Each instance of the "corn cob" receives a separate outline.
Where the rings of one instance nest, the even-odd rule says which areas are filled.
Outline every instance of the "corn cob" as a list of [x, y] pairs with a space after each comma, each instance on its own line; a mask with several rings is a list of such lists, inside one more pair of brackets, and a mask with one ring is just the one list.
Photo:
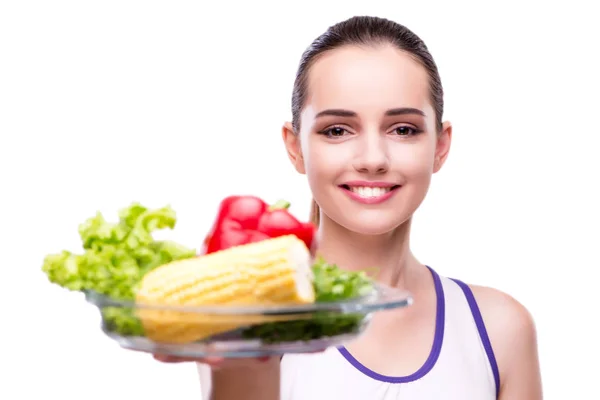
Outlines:
[[[310, 253], [303, 241], [292, 235], [288, 235], [239, 246], [195, 258], [175, 261], [157, 268], [144, 276], [137, 291], [136, 302], [143, 304], [154, 304], [180, 306], [225, 305], [264, 305], [312, 303], [315, 299]], [[137, 314], [143, 324], [146, 336], [155, 341], [178, 343], [197, 341], [212, 335], [249, 325], [285, 319], [291, 317], [260, 316], [214, 315], [157, 310], [138, 308]]]

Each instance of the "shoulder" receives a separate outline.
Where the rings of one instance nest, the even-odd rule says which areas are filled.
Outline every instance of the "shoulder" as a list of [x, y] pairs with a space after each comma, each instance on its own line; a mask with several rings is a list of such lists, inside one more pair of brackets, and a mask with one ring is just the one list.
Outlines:
[[512, 296], [495, 288], [477, 285], [469, 284], [471, 290], [479, 308], [498, 366], [500, 377], [501, 388], [521, 386], [516, 380], [526, 376], [534, 379], [533, 385], [538, 378], [539, 371], [537, 347], [537, 335], [535, 322], [531, 313], [525, 306]]
[[[532, 315], [526, 307], [516, 299], [510, 295], [497, 289], [490, 287], [468, 284], [477, 302], [486, 326], [488, 330], [497, 331], [501, 332], [502, 342], [509, 339], [506, 335], [512, 333], [522, 338], [524, 334], [535, 335], [535, 323]], [[493, 334], [493, 332], [488, 333]]]

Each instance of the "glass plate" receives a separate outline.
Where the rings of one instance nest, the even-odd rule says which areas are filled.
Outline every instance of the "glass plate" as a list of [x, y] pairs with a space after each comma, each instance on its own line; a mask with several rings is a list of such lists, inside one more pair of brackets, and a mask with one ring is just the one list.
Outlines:
[[151, 353], [196, 358], [211, 356], [216, 357], [256, 357], [294, 353], [306, 353], [324, 350], [329, 347], [343, 345], [361, 335], [368, 326], [374, 312], [406, 307], [412, 304], [412, 297], [409, 292], [377, 283], [368, 295], [344, 301], [282, 306], [248, 306], [216, 305], [196, 307], [180, 306], [149, 305], [111, 299], [96, 292], [85, 292], [86, 300], [100, 310], [102, 331], [124, 348]]

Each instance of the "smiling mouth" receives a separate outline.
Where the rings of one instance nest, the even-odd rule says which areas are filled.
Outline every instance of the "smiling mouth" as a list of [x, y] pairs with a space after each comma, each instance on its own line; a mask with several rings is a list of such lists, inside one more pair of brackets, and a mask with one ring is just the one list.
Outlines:
[[364, 198], [375, 198], [383, 196], [394, 190], [400, 188], [400, 185], [396, 185], [384, 187], [377, 187], [357, 186], [341, 185], [340, 187], [357, 195]]

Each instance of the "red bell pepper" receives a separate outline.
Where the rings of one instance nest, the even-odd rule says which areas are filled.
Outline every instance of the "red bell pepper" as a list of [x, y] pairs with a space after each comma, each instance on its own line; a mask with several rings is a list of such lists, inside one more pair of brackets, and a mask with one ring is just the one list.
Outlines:
[[289, 234], [293, 234], [303, 241], [310, 250], [313, 245], [313, 240], [315, 235], [316, 227], [310, 222], [301, 222], [292, 215], [288, 210], [290, 203], [282, 200], [271, 206], [256, 196], [231, 196], [226, 198], [221, 202], [216, 219], [204, 241], [204, 253], [207, 254], [226, 249], [234, 246], [246, 244]]

